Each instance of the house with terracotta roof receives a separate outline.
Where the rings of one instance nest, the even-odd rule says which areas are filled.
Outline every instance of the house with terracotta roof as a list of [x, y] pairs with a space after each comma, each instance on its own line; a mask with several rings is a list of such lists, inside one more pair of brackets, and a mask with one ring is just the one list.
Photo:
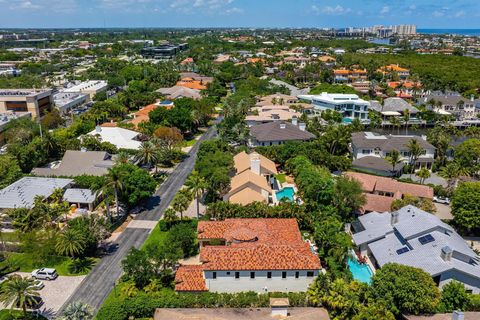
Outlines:
[[406, 81], [392, 81], [387, 83], [388, 87], [392, 88], [397, 96], [398, 97], [408, 99], [412, 99], [415, 93], [420, 93], [421, 91], [422, 86], [420, 82]]
[[208, 87], [207, 86], [205, 82], [204, 84], [202, 80], [196, 80], [190, 77], [183, 77], [185, 78], [181, 78], [176, 84], [176, 86], [182, 86], [191, 89], [200, 90], [204, 90]]
[[350, 70], [348, 69], [342, 68], [340, 69], [334, 69], [333, 71], [334, 77], [334, 81], [337, 82], [349, 82], [362, 81], [366, 81], [367, 79], [367, 70], [365, 69], [354, 69]]
[[305, 292], [321, 269], [321, 264], [317, 255], [312, 251], [309, 243], [303, 241], [296, 219], [227, 219], [223, 221], [200, 221], [197, 228], [200, 247], [200, 265], [181, 265], [175, 275], [175, 291], [180, 292], [200, 292], [204, 291], [233, 293], [237, 292], [252, 291], [260, 293], [273, 292]]
[[398, 199], [402, 199], [405, 195], [409, 195], [425, 199], [433, 200], [433, 190], [430, 186], [400, 182], [396, 180], [389, 178], [354, 172], [346, 172], [345, 176], [358, 181], [361, 185], [367, 201], [363, 207], [361, 212], [389, 212], [391, 209], [391, 204]]
[[288, 121], [295, 122], [303, 114], [292, 109], [287, 105], [265, 105], [267, 106], [255, 107], [251, 108], [250, 113], [246, 116], [245, 120], [248, 126], [250, 127], [254, 125], [259, 124], [277, 121]]
[[263, 202], [268, 203], [272, 202], [274, 177], [277, 173], [277, 171], [275, 163], [267, 158], [257, 153], [248, 154], [245, 152], [241, 152], [234, 157], [234, 166], [236, 171], [235, 176], [232, 177], [230, 185], [230, 191], [224, 196], [223, 200], [233, 203], [244, 205], [255, 202]]
[[166, 97], [165, 98], [169, 99], [190, 98], [196, 100], [202, 99], [201, 98], [200, 90], [196, 89], [192, 89], [184, 86], [175, 85], [175, 86], [168, 88], [161, 88], [155, 91], [161, 94]]
[[296, 96], [288, 95], [280, 93], [276, 93], [266, 96], [257, 98], [256, 107], [270, 106], [273, 105], [279, 105], [283, 106], [284, 105], [288, 106], [293, 105], [299, 103], [299, 99]]
[[384, 66], [383, 66], [376, 70], [379, 74], [380, 73], [385, 76], [387, 75], [394, 74], [398, 75], [399, 79], [406, 80], [410, 75], [410, 70], [405, 68], [400, 67], [398, 64], [392, 64]]

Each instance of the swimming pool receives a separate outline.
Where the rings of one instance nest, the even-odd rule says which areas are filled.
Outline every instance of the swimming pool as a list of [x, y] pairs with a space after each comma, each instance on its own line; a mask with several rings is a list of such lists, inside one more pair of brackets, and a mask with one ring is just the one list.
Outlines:
[[287, 200], [294, 201], [294, 188], [292, 187], [286, 187], [279, 191], [276, 191], [276, 197], [279, 202], [282, 199], [286, 198]]
[[366, 264], [361, 264], [354, 258], [349, 258], [347, 263], [348, 267], [352, 274], [354, 279], [360, 282], [366, 283], [370, 284], [373, 273], [369, 266]]

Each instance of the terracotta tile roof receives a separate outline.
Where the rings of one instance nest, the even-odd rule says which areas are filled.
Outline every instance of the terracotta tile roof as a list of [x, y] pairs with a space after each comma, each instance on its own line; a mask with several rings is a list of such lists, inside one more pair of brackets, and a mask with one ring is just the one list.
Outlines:
[[321, 268], [320, 260], [316, 255], [312, 253], [308, 244], [304, 243], [301, 245], [262, 245], [235, 247], [229, 246], [207, 246], [202, 248], [200, 255], [200, 260], [204, 262], [203, 266], [205, 270], [317, 270]]
[[208, 291], [205, 282], [203, 275], [203, 270], [204, 270], [202, 265], [182, 265], [177, 269], [175, 277], [175, 291], [190, 291], [188, 292], [196, 291], [194, 292], [203, 291]]
[[[262, 219], [227, 219], [223, 221], [199, 221], [197, 229], [198, 233], [198, 239], [223, 239], [230, 243], [237, 234], [237, 230], [252, 230], [255, 234], [257, 238], [256, 244], [268, 243], [283, 244], [302, 243], [300, 232], [296, 219], [270, 219], [266, 218]], [[232, 246], [246, 245], [244, 244], [232, 243]]]
[[365, 195], [366, 199], [366, 204], [362, 208], [364, 212], [373, 212], [373, 211], [381, 213], [384, 212], [390, 212], [391, 210], [391, 205], [392, 203], [396, 198], [384, 196], [373, 194], [366, 193]]
[[140, 109], [140, 110], [135, 113], [134, 112], [134, 117], [130, 122], [136, 126], [142, 122], [145, 122], [149, 120], [149, 113], [157, 108], [159, 106], [156, 104], [152, 104]]
[[234, 156], [234, 166], [238, 174], [250, 169], [251, 167], [251, 156], [258, 156], [260, 159], [260, 164], [261, 168], [272, 174], [278, 174], [275, 163], [269, 159], [257, 153], [247, 154], [244, 150], [242, 152]]
[[345, 69], [337, 69], [333, 70], [333, 71], [336, 76], [337, 74], [340, 75], [346, 75], [350, 74], [350, 71]]
[[176, 83], [177, 86], [182, 86], [187, 88], [199, 90], [203, 90], [207, 88], [206, 84], [202, 83], [204, 82], [200, 80], [194, 80], [194, 79], [189, 77], [185, 77]]

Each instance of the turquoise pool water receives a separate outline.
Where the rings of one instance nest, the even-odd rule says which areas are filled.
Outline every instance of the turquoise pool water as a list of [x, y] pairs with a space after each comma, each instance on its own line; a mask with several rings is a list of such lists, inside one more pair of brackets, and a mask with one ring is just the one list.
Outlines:
[[292, 187], [286, 187], [279, 191], [276, 191], [276, 197], [278, 201], [279, 201], [284, 198], [286, 198], [291, 201], [294, 201], [294, 188]]
[[369, 266], [366, 264], [361, 264], [354, 258], [349, 258], [348, 261], [348, 267], [352, 274], [354, 279], [361, 282], [370, 284], [373, 273]]

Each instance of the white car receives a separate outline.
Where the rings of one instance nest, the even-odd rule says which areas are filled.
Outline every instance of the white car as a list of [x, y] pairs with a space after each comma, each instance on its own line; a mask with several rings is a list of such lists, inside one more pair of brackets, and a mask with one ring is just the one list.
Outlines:
[[438, 196], [434, 196], [433, 199], [433, 201], [438, 203], [447, 204], [447, 206], [450, 202], [449, 198], [445, 197]]
[[40, 268], [42, 269], [37, 269], [32, 271], [31, 276], [35, 279], [48, 280], [48, 281], [56, 279], [58, 276], [55, 269], [49, 268]]
[[34, 290], [39, 290], [43, 289], [45, 285], [44, 284], [42, 281], [38, 280], [36, 280], [34, 284], [33, 283], [32, 288], [36, 289]]

